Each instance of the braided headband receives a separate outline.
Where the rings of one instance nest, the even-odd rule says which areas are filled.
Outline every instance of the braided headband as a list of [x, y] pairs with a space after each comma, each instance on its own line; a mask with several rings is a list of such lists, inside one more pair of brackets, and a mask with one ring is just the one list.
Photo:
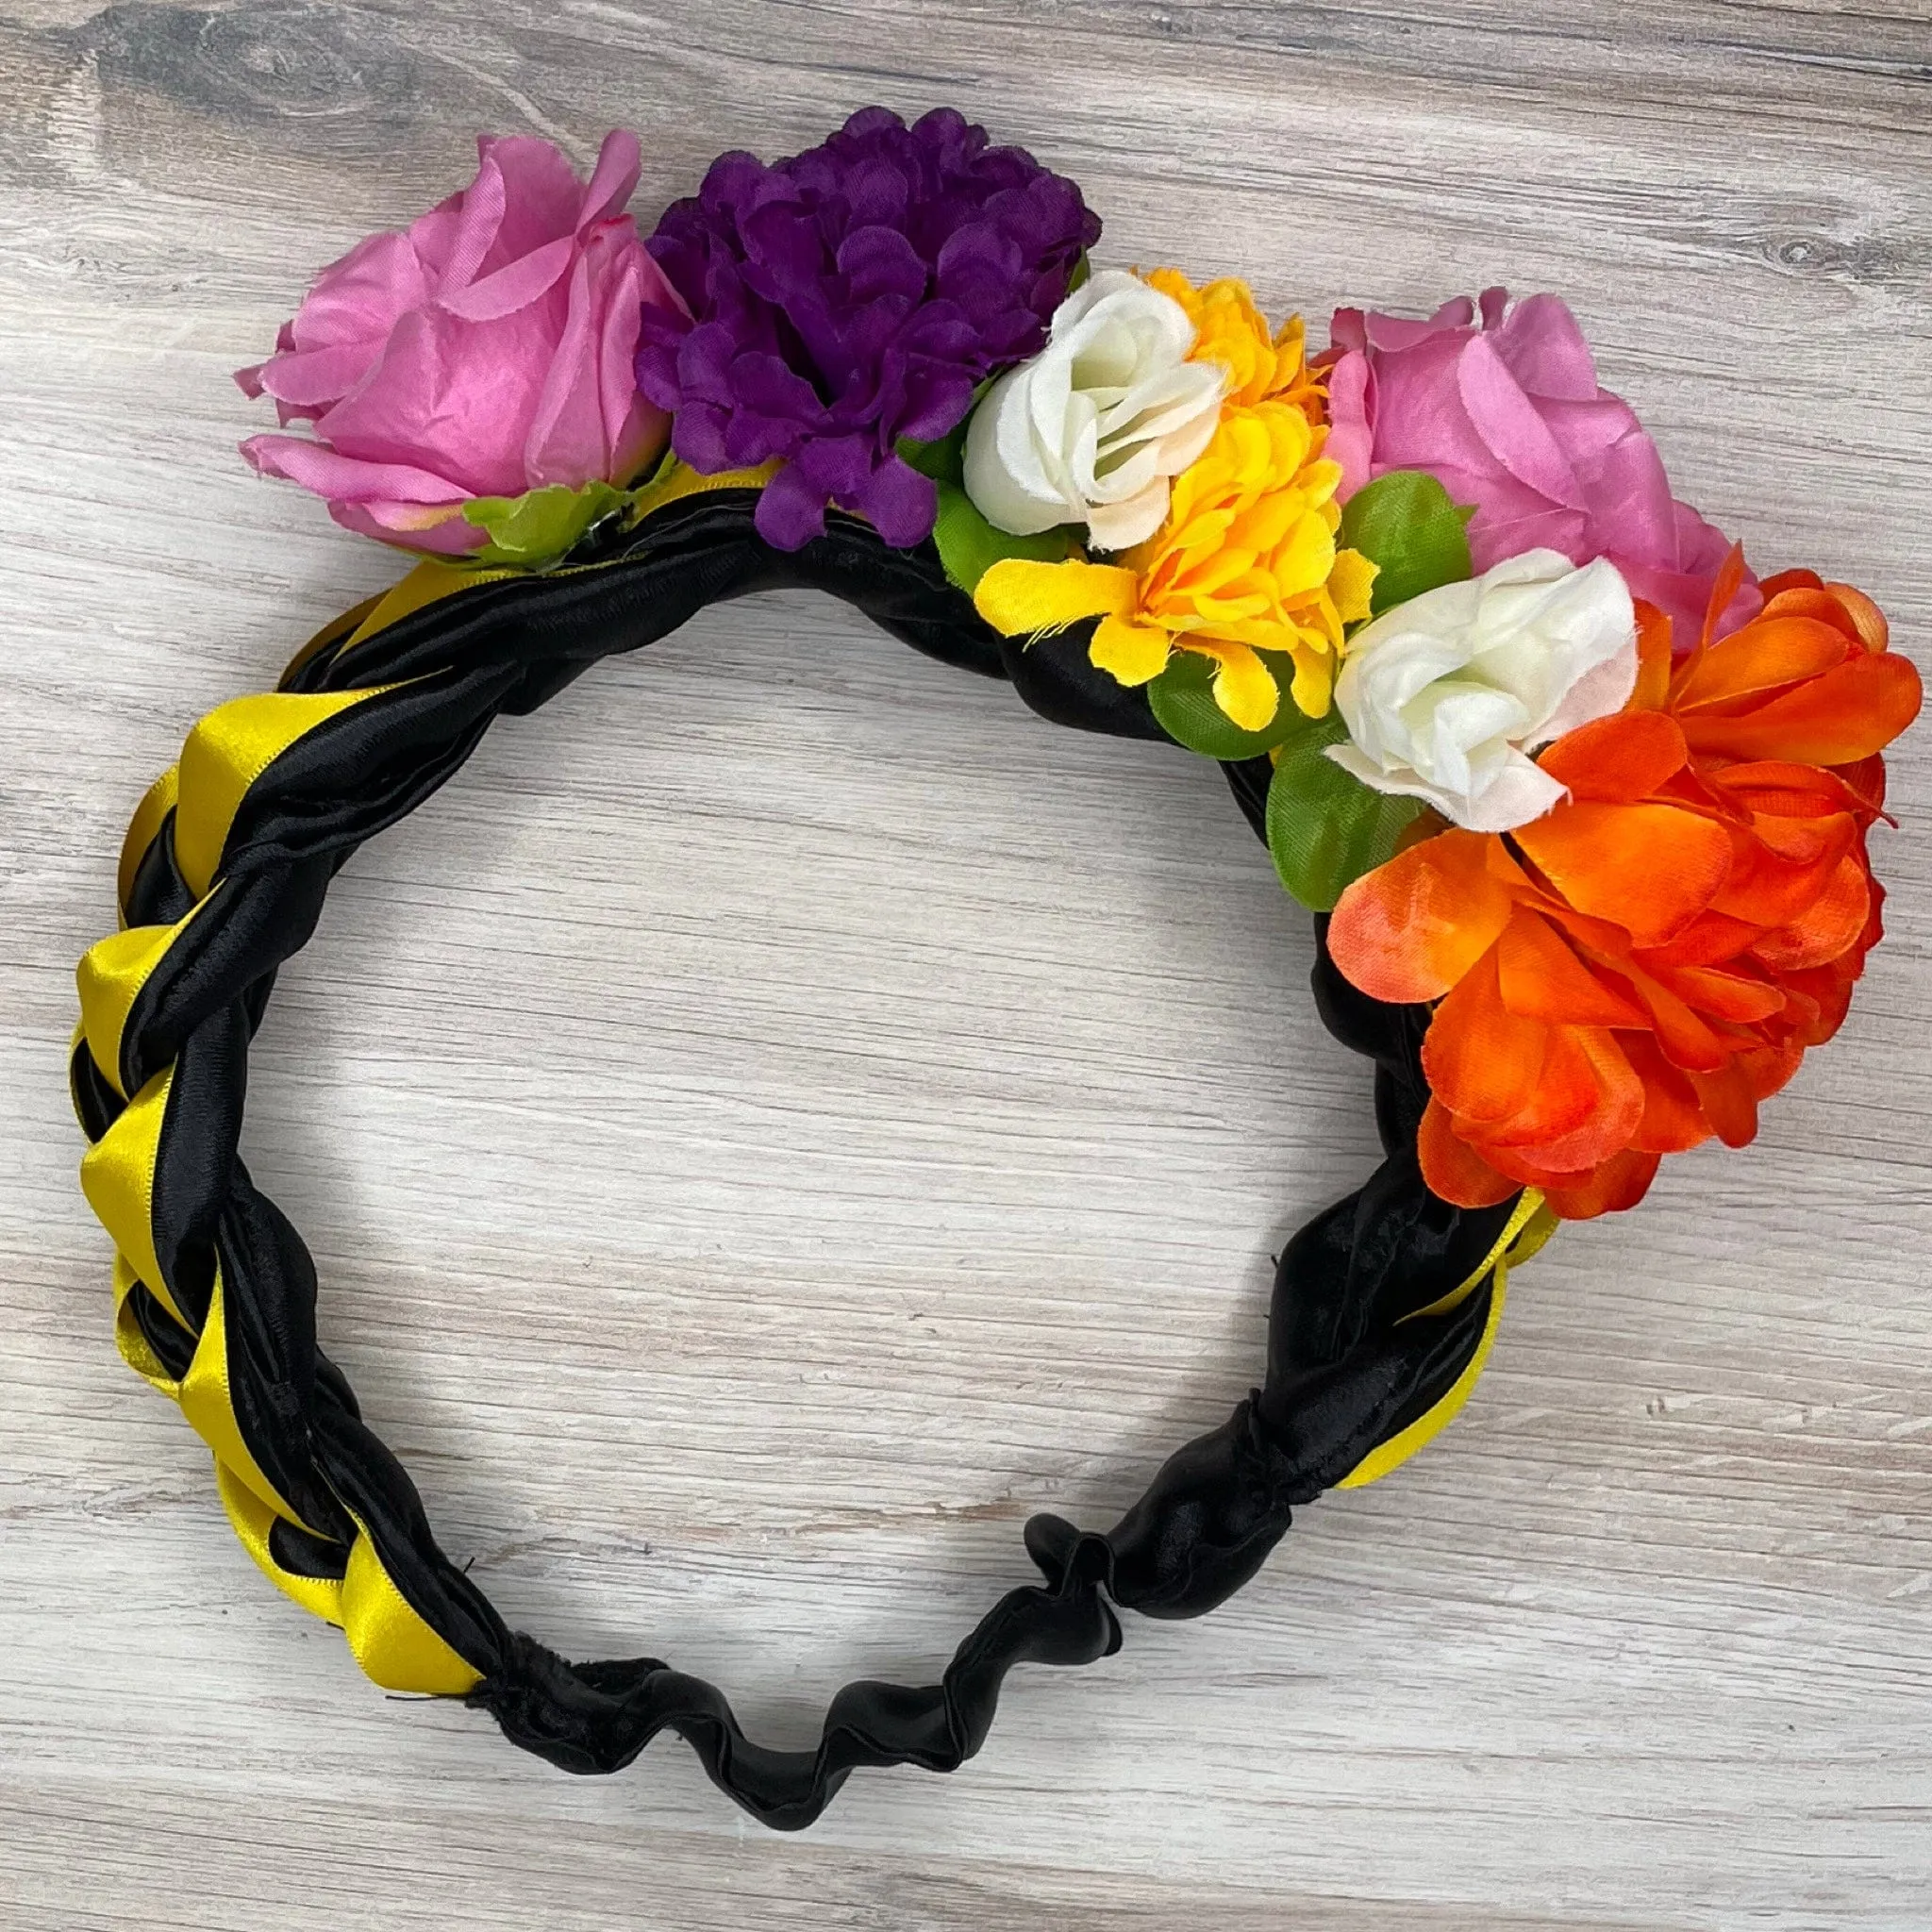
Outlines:
[[[907, 126], [878, 108], [775, 169], [732, 154], [641, 242], [624, 208], [639, 175], [635, 142], [613, 134], [586, 186], [546, 142], [485, 140], [477, 181], [402, 232], [373, 237], [323, 274], [269, 360], [241, 377], [313, 432], [254, 438], [251, 460], [324, 493], [338, 521], [420, 554], [404, 581], [325, 628], [269, 691], [219, 707], [137, 808], [121, 858], [121, 929], [84, 956], [72, 1073], [88, 1198], [113, 1240], [117, 1344], [204, 1437], [235, 1533], [275, 1585], [343, 1632], [375, 1682], [487, 1708], [511, 1740], [577, 1773], [620, 1769], [667, 1727], [764, 1824], [808, 1825], [858, 1764], [954, 1769], [982, 1743], [1011, 1664], [1091, 1662], [1121, 1642], [1113, 1605], [1165, 1618], [1202, 1614], [1253, 1576], [1302, 1502], [1386, 1474], [1455, 1416], [1483, 1368], [1513, 1268], [1561, 1221], [1635, 1205], [1666, 1153], [1752, 1139], [1757, 1108], [1840, 1024], [1880, 923], [1865, 835], [1883, 811], [1883, 748], [1917, 713], [1920, 685], [1868, 598], [1803, 571], [1767, 579], [1668, 489], [1656, 451], [1554, 297], [1451, 303], [1424, 323], [1343, 311], [1312, 366], [1297, 322], [1271, 331], [1241, 284], [1087, 268], [1099, 227], [1074, 187], [947, 113]], [[336, 870], [458, 771], [495, 717], [529, 712], [606, 655], [650, 644], [710, 603], [784, 585], [822, 588], [933, 658], [999, 678], [1050, 723], [1175, 745], [1215, 759], [1289, 889], [1317, 911], [1316, 1003], [1330, 1031], [1371, 1059], [1383, 1165], [1291, 1240], [1276, 1266], [1264, 1381], [1221, 1427], [1180, 1449], [1106, 1535], [1038, 1515], [1024, 1541], [1043, 1578], [995, 1604], [933, 1686], [847, 1685], [805, 1753], [752, 1743], [719, 1690], [652, 1657], [575, 1664], [508, 1626], [434, 1540], [415, 1490], [315, 1341], [316, 1274], [306, 1247], [237, 1156], [249, 1044], [281, 964], [309, 938]]]

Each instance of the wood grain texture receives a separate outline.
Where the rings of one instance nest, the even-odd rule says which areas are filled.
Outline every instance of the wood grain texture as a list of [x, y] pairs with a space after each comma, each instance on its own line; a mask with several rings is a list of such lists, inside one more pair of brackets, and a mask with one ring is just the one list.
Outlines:
[[[726, 144], [786, 152], [864, 102], [961, 105], [1078, 178], [1107, 218], [1106, 258], [1247, 274], [1270, 306], [1410, 308], [1492, 281], [1565, 291], [1688, 494], [1771, 567], [1801, 560], [1871, 587], [1914, 653], [1932, 621], [1932, 146], [1925, 4], [1145, 4], [1141, 1], [384, 0], [189, 6], [0, 0], [0, 468], [8, 650], [0, 749], [0, 1925], [26, 1928], [935, 1927], [1898, 1928], [1932, 1924], [1931, 738], [1900, 749], [1890, 925], [1844, 1035], [1807, 1064], [1750, 1152], [1674, 1160], [1640, 1213], [1567, 1233], [1518, 1279], [1492, 1367], [1458, 1427], [1392, 1480], [1311, 1507], [1257, 1583], [1199, 1624], [1131, 1624], [1120, 1657], [1082, 1673], [1018, 1673], [987, 1751], [955, 1779], [862, 1773], [808, 1838], [775, 1840], [736, 1816], [673, 1741], [619, 1779], [574, 1782], [503, 1745], [485, 1718], [370, 1690], [336, 1637], [271, 1592], [228, 1535], [194, 1439], [113, 1357], [104, 1239], [80, 1201], [61, 1073], [77, 954], [111, 921], [111, 864], [127, 810], [201, 710], [269, 681], [292, 645], [393, 567], [232, 456], [257, 420], [225, 372], [259, 355], [314, 266], [461, 180], [475, 126], [542, 130], [585, 158], [612, 121], [643, 132], [646, 216]], [[505, 1614], [575, 1654], [658, 1654], [722, 1681], [757, 1735], [798, 1743], [848, 1675], [926, 1676], [1024, 1564], [1018, 1525], [1042, 1506], [1104, 1525], [1177, 1441], [1218, 1420], [1257, 1374], [1270, 1251], [1373, 1160], [1365, 1079], [1308, 1009], [1308, 938], [1210, 770], [1177, 754], [1068, 735], [805, 597], [725, 608], [492, 734], [458, 781], [348, 867], [317, 940], [286, 972], [257, 1052], [245, 1156], [316, 1250], [325, 1341]]]

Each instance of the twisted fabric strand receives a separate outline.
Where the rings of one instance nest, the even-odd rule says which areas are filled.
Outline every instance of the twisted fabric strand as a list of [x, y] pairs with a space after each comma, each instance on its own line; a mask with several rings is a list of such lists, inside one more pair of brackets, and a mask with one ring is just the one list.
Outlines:
[[[1044, 1580], [1005, 1595], [961, 1645], [937, 1686], [852, 1683], [834, 1698], [815, 1751], [777, 1752], [750, 1741], [720, 1691], [653, 1658], [572, 1664], [503, 1623], [481, 1591], [441, 1552], [408, 1474], [362, 1422], [347, 1382], [315, 1345], [316, 1274], [299, 1233], [251, 1180], [238, 1154], [250, 1041], [280, 966], [312, 933], [331, 877], [359, 844], [413, 809], [459, 768], [496, 716], [529, 712], [604, 656], [649, 644], [712, 602], [785, 585], [824, 589], [929, 657], [1011, 683], [1027, 705], [1055, 724], [1166, 743], [1144, 698], [1091, 667], [1080, 630], [1028, 648], [992, 633], [945, 578], [933, 549], [891, 550], [866, 524], [834, 513], [824, 537], [790, 555], [766, 547], [753, 526], [756, 491], [724, 488], [676, 501], [549, 574], [482, 581], [370, 631], [371, 605], [346, 614], [298, 655], [277, 691], [235, 701], [205, 718], [134, 816], [120, 871], [123, 928], [85, 956], [71, 1076], [76, 1111], [90, 1141], [82, 1185], [115, 1242], [116, 1336], [129, 1364], [178, 1403], [214, 1453], [221, 1496], [240, 1539], [272, 1579], [302, 1606], [341, 1625], [358, 1661], [378, 1685], [467, 1698], [517, 1743], [575, 1773], [621, 1769], [664, 1728], [686, 1739], [718, 1785], [769, 1826], [808, 1825], [857, 1766], [908, 1763], [949, 1772], [980, 1748], [1014, 1663], [1090, 1663], [1120, 1647], [1114, 1605], [1175, 1619], [1202, 1614], [1246, 1583], [1289, 1527], [1293, 1506], [1398, 1462], [1460, 1406], [1492, 1336], [1507, 1269], [1548, 1232], [1534, 1193], [1480, 1211], [1452, 1208], [1423, 1186], [1414, 1141], [1427, 1094], [1418, 1058], [1426, 1011], [1369, 1001], [1318, 958], [1315, 997], [1332, 1033], [1372, 1059], [1384, 1162], [1365, 1185], [1296, 1234], [1276, 1267], [1265, 1381], [1221, 1427], [1178, 1449], [1118, 1525], [1102, 1537], [1044, 1515], [1026, 1524], [1025, 1546]], [[1237, 801], [1258, 834], [1269, 775], [1266, 760], [1224, 768]]]

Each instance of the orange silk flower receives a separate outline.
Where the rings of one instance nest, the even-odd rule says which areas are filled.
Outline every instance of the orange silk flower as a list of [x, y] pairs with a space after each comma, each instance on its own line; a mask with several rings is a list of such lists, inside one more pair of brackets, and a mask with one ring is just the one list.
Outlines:
[[[1760, 616], [1673, 659], [1669, 621], [1641, 604], [1639, 684], [1626, 709], [1556, 740], [1539, 761], [1571, 794], [1543, 817], [1501, 836], [1451, 829], [1414, 844], [1343, 891], [1327, 932], [1333, 960], [1354, 985], [1386, 1002], [1438, 1002], [1422, 1053], [1431, 1095], [1418, 1139], [1423, 1174], [1436, 1194], [1467, 1208], [1497, 1203], [1523, 1186], [1541, 1188], [1558, 1215], [1579, 1219], [1637, 1204], [1663, 1156], [1716, 1137], [1736, 1147], [1755, 1137], [1758, 1104], [1790, 1079], [1807, 1047], [1827, 1041], [1841, 1024], [1867, 952], [1879, 940], [1882, 892], [1868, 865], [1866, 830], [1884, 812], [1883, 748], [1917, 716], [1922, 693], [1915, 667], [1888, 650], [1884, 617], [1860, 591], [1796, 571], [1767, 580]], [[1724, 610], [1743, 568], [1735, 549], [1710, 604]]]

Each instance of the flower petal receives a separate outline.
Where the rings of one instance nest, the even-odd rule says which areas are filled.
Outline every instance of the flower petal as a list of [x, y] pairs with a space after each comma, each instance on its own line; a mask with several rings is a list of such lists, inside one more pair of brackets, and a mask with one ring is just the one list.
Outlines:
[[1505, 1175], [1483, 1159], [1478, 1152], [1457, 1134], [1454, 1118], [1433, 1095], [1427, 1104], [1417, 1136], [1417, 1150], [1424, 1183], [1438, 1197], [1458, 1207], [1474, 1208], [1499, 1205], [1520, 1191], [1522, 1184]]
[[638, 184], [641, 170], [640, 142], [633, 131], [615, 127], [606, 134], [590, 181], [585, 189], [575, 225], [581, 230], [592, 222], [620, 214]]
[[1089, 646], [1090, 662], [1130, 688], [1145, 685], [1166, 669], [1173, 641], [1164, 629], [1148, 624], [1109, 615], [1102, 619]]
[[1709, 1139], [1713, 1130], [1701, 1109], [1695, 1090], [1687, 1074], [1672, 1064], [1650, 1036], [1634, 1032], [1622, 1035], [1621, 1041], [1627, 1059], [1644, 1085], [1645, 1109], [1631, 1143], [1635, 1149], [1655, 1154], [1686, 1151]]
[[1821, 966], [1843, 955], [1854, 945], [1867, 922], [1871, 900], [1871, 878], [1864, 865], [1849, 855], [1836, 868], [1826, 888], [1799, 919], [1760, 938], [1753, 948], [1753, 956], [1773, 971], [1781, 974]]
[[1516, 902], [1509, 884], [1490, 870], [1491, 848], [1501, 844], [1492, 838], [1453, 829], [1419, 842], [1349, 886], [1339, 899], [1326, 934], [1330, 955], [1346, 978], [1372, 997], [1399, 1004], [1440, 999], [1488, 952], [1508, 922]]
[[758, 536], [774, 549], [794, 552], [824, 534], [827, 492], [810, 483], [797, 462], [788, 462], [779, 469], [762, 490], [753, 517]]
[[1138, 580], [1131, 570], [1074, 560], [1052, 564], [1019, 558], [1002, 558], [980, 577], [974, 600], [980, 616], [1004, 636], [1023, 636], [1055, 630], [1088, 617], [1125, 618], [1135, 610]]
[[1537, 1164], [1559, 1171], [1592, 1166], [1628, 1145], [1644, 1110], [1643, 1086], [1609, 1030], [1595, 1027], [1559, 1026], [1549, 1028], [1541, 1077], [1527, 1107], [1507, 1121], [1484, 1127], [1479, 1143], [1492, 1155], [1506, 1149], [1519, 1150]]
[[1524, 391], [1491, 341], [1479, 334], [1465, 344], [1456, 365], [1457, 391], [1465, 408], [1494, 458], [1516, 478], [1552, 503], [1580, 508], [1586, 500], [1575, 472], [1541, 408]]
[[1730, 765], [1704, 774], [1705, 781], [1721, 796], [1752, 812], [1780, 817], [1824, 818], [1836, 813], [1870, 814], [1875, 808], [1874, 801], [1840, 773], [1814, 765], [1785, 760], [1768, 760]]
[[1668, 1060], [1686, 1071], [1717, 1072], [1728, 1064], [1737, 1042], [1735, 1035], [1716, 1031], [1677, 991], [1656, 977], [1632, 969], [1631, 984], [1647, 1009], [1658, 1045]]
[[1897, 654], [1866, 652], [1779, 695], [1751, 712], [1736, 718], [1696, 714], [1682, 720], [1690, 752], [1741, 760], [1778, 759], [1824, 765], [1850, 764], [1883, 749], [1917, 717], [1922, 702], [1921, 679], [1911, 662]]
[[1559, 1219], [1581, 1220], [1595, 1218], [1607, 1212], [1625, 1210], [1638, 1205], [1646, 1193], [1660, 1162], [1657, 1153], [1632, 1149], [1609, 1158], [1574, 1182], [1548, 1182], [1543, 1185], [1544, 1199]]
[[1889, 625], [1882, 610], [1869, 596], [1847, 583], [1829, 582], [1823, 587], [1839, 605], [1844, 616], [1869, 651], [1876, 653], [1884, 652], [1888, 648]]
[[1216, 706], [1241, 729], [1261, 731], [1274, 721], [1280, 705], [1280, 691], [1272, 673], [1255, 651], [1245, 645], [1223, 643], [1214, 640], [1182, 639], [1181, 646], [1205, 653], [1217, 662], [1211, 688]]
[[1768, 815], [1754, 816], [1751, 830], [1735, 835], [1733, 870], [1714, 900], [1710, 909], [1752, 921], [1768, 929], [1799, 922], [1829, 886], [1841, 859], [1851, 851], [1857, 837], [1856, 823], [1849, 814], [1838, 813], [1823, 819], [1800, 819]]
[[1496, 948], [1501, 999], [1510, 1012], [1544, 1023], [1618, 1027], [1647, 1025], [1644, 1012], [1585, 965], [1565, 937], [1543, 917], [1523, 907], [1507, 924]]
[[1658, 790], [1688, 759], [1688, 748], [1677, 722], [1661, 712], [1639, 710], [1601, 719], [1561, 736], [1540, 756], [1540, 768], [1579, 800], [1623, 803], [1641, 799]]
[[[573, 487], [606, 474], [610, 458], [597, 378], [599, 369], [598, 317], [589, 257], [579, 257], [570, 275], [565, 315], [545, 378], [530, 418], [524, 454], [525, 473], [532, 487], [558, 484]], [[634, 336], [640, 306], [635, 289], [629, 302], [631, 328]]]
[[1731, 863], [1731, 841], [1724, 827], [1692, 812], [1659, 804], [1616, 805], [1583, 801], [1562, 807], [1513, 834], [1519, 845], [1576, 910], [1624, 925], [1639, 945], [1662, 942], [1707, 907], [1724, 883]]
[[1697, 654], [1689, 664], [1672, 697], [1672, 709], [1679, 715], [1761, 693], [1815, 677], [1845, 660], [1849, 647], [1844, 631], [1808, 617], [1764, 617]]
[[1757, 1125], [1757, 1100], [1750, 1076], [1734, 1059], [1715, 1071], [1687, 1070], [1704, 1113], [1725, 1146], [1736, 1148], [1748, 1144], [1756, 1136]]
[[1670, 618], [1657, 607], [1639, 598], [1634, 605], [1638, 632], [1639, 673], [1628, 706], [1635, 710], [1662, 709], [1668, 699], [1673, 664], [1673, 628]]
[[1519, 1016], [1507, 1007], [1498, 986], [1497, 947], [1491, 947], [1448, 993], [1437, 1008], [1423, 1044], [1422, 1062], [1431, 1091], [1461, 1121], [1491, 1123], [1516, 1117], [1531, 1105], [1537, 1093], [1551, 1029], [1540, 1021]]
[[258, 474], [290, 480], [324, 497], [357, 503], [389, 502], [401, 504], [453, 507], [469, 493], [450, 479], [412, 465], [367, 461], [341, 455], [325, 445], [301, 437], [267, 434], [249, 438], [241, 446], [242, 456]]
[[[1717, 1020], [1738, 1025], [1754, 1025], [1781, 1013], [1786, 1006], [1786, 993], [1766, 980], [1703, 967], [1662, 969], [1657, 976], [1691, 1008]], [[1861, 873], [1857, 896], [1857, 922], [1852, 936], [1862, 926], [1867, 902]], [[1755, 950], [1761, 955], [1762, 941]]]

